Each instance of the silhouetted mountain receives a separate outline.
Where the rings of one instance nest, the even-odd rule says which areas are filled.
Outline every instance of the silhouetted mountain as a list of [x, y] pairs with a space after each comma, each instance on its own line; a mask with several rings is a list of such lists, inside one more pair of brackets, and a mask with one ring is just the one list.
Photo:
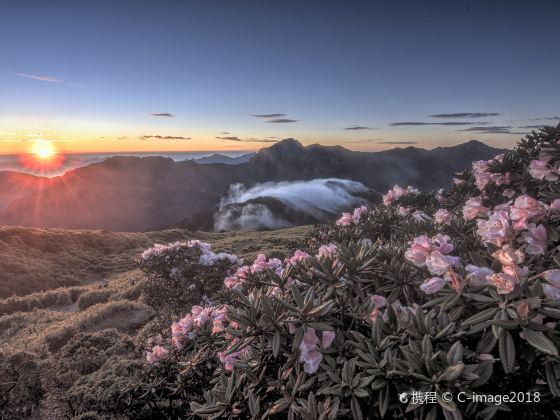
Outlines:
[[221, 163], [231, 165], [235, 165], [247, 162], [256, 154], [254, 153], [249, 153], [236, 157], [231, 157], [220, 154], [214, 153], [213, 155], [193, 159], [191, 160], [199, 164], [206, 164]]
[[450, 183], [452, 179], [452, 174], [469, 166], [473, 160], [488, 159], [504, 151], [477, 141], [472, 141], [451, 147], [445, 147], [428, 150], [413, 147], [399, 148], [381, 152], [361, 152], [351, 151], [339, 146], [330, 147], [319, 145], [302, 146], [299, 142], [293, 139], [287, 139], [259, 152], [250, 162], [253, 175], [258, 180], [283, 180], [310, 179], [332, 177], [349, 179], [361, 182], [368, 187], [384, 192], [395, 184], [414, 185], [423, 189], [434, 189]]
[[384, 192], [395, 184], [414, 185], [423, 189], [433, 189], [449, 184], [453, 173], [470, 165], [473, 160], [488, 159], [502, 151], [474, 141], [452, 147], [438, 148], [430, 151], [412, 147], [373, 153], [351, 151], [339, 146], [329, 147], [318, 145], [305, 146], [293, 139], [287, 139], [260, 151], [247, 162], [235, 165], [215, 163], [201, 165], [191, 161], [176, 162], [169, 158], [157, 157], [116, 157], [67, 172], [62, 176], [49, 179], [14, 173], [0, 172], [0, 224], [42, 227], [95, 228], [122, 231], [143, 231], [177, 225], [206, 229], [212, 226], [212, 217], [220, 201], [232, 183], [242, 183], [249, 186], [268, 181], [307, 180], [318, 178], [337, 178], [355, 180], [378, 192]]

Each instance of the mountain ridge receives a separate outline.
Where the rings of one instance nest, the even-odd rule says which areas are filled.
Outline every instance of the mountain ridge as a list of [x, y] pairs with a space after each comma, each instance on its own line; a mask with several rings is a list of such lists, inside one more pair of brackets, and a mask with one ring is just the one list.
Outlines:
[[60, 176], [48, 179], [28, 175], [15, 182], [1, 182], [7, 175], [0, 173], [0, 225], [11, 225], [84, 229], [108, 229], [116, 231], [145, 231], [177, 226], [207, 229], [212, 228], [212, 216], [231, 185], [237, 183], [252, 186], [265, 182], [308, 180], [320, 178], [336, 178], [357, 181], [376, 192], [384, 192], [395, 184], [414, 185], [423, 189], [435, 189], [449, 184], [454, 173], [470, 165], [472, 161], [490, 158], [503, 151], [478, 142], [470, 142], [451, 147], [428, 150], [413, 147], [379, 152], [356, 152], [340, 147], [316, 145], [303, 146], [299, 141], [289, 138], [261, 150], [245, 162], [233, 165], [218, 163], [199, 164], [191, 160], [177, 162], [167, 157], [116, 157], [71, 170]]

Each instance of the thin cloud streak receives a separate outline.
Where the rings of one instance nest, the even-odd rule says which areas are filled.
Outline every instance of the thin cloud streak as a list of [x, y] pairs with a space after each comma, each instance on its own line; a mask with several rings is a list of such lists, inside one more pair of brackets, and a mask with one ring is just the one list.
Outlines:
[[267, 139], [258, 139], [256, 138], [242, 139], [236, 136], [228, 136], [226, 137], [216, 136], [216, 139], [231, 141], [242, 142], [249, 142], [270, 143], [277, 143], [278, 141], [279, 140]]
[[409, 145], [418, 144], [418, 142], [416, 141], [380, 141], [382, 142], [378, 142], [378, 144], [387, 145]]
[[23, 73], [16, 73], [18, 72], [14, 73], [14, 74], [20, 77], [26, 78], [34, 80], [49, 82], [54, 83], [63, 83], [66, 81], [64, 80], [49, 76], [35, 75]]
[[149, 115], [156, 117], [162, 117], [172, 118], [176, 117], [172, 114], [167, 112], [162, 112], [164, 113], [150, 113]]
[[473, 125], [480, 125], [489, 124], [486, 122], [426, 122], [408, 121], [403, 122], [396, 122], [389, 124], [392, 126], [418, 126], [433, 125], [450, 126]]
[[294, 123], [299, 121], [297, 120], [285, 118], [277, 118], [279, 119], [274, 119], [266, 121], [268, 123]]
[[383, 140], [377, 139], [363, 139], [361, 140], [353, 140], [345, 141], [342, 143], [347, 144], [359, 144], [370, 143], [374, 143], [382, 141]]
[[479, 113], [446, 113], [436, 114], [430, 115], [430, 117], [435, 118], [482, 118], [486, 117], [497, 116], [501, 114], [499, 113], [483, 113], [477, 112]]
[[349, 131], [353, 131], [353, 130], [357, 131], [362, 130], [372, 130], [376, 128], [365, 126], [353, 125], [355, 126], [351, 126], [343, 128], [342, 130]]
[[252, 116], [259, 118], [273, 118], [286, 117], [286, 114], [280, 113], [275, 113], [271, 114], [253, 114]]
[[172, 136], [152, 135], [144, 135], [140, 138], [147, 140], [148, 139], [154, 139], [173, 140], [189, 140], [192, 138], [190, 137], [176, 136]]
[[517, 134], [524, 135], [528, 132], [517, 132], [511, 131], [512, 127], [510, 126], [474, 126], [476, 127], [471, 127], [463, 129], [456, 131], [467, 132], [475, 132], [481, 134]]

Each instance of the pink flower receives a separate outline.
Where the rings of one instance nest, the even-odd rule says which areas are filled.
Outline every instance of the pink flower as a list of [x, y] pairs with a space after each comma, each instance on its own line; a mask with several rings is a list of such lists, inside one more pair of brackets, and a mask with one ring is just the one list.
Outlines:
[[306, 373], [311, 374], [316, 372], [323, 358], [322, 353], [318, 349], [320, 341], [316, 334], [315, 330], [312, 328], [306, 327], [304, 335], [299, 347], [300, 351], [300, 356], [299, 360], [304, 363], [304, 369]]
[[371, 321], [375, 322], [376, 320], [379, 316], [382, 313], [378, 307], [374, 307], [374, 308], [371, 313], [369, 318], [370, 318]]
[[432, 294], [436, 293], [444, 287], [447, 281], [440, 277], [433, 277], [429, 279], [427, 279], [420, 285], [420, 289], [426, 294]]
[[477, 233], [482, 239], [484, 241], [500, 246], [509, 240], [510, 236], [510, 226], [508, 213], [504, 211], [496, 211], [490, 216], [489, 220], [478, 220], [477, 223], [478, 228]]
[[472, 163], [473, 173], [475, 179], [475, 183], [478, 189], [482, 191], [491, 180], [491, 173], [488, 168], [488, 161], [481, 160]]
[[437, 224], [445, 224], [449, 225], [453, 219], [453, 215], [448, 211], [444, 209], [438, 209], [435, 213], [434, 215], [434, 219]]
[[484, 267], [479, 267], [472, 265], [467, 265], [465, 268], [468, 274], [467, 278], [469, 282], [472, 286], [486, 286], [492, 284], [490, 278], [494, 273], [494, 271], [488, 268]]
[[521, 301], [517, 301], [515, 304], [516, 310], [519, 316], [523, 318], [526, 318], [529, 312], [529, 304], [527, 300], [523, 300]]
[[419, 211], [415, 211], [412, 215], [412, 218], [417, 222], [426, 222], [431, 220], [431, 219], [427, 214], [422, 211], [418, 210]]
[[560, 288], [560, 269], [552, 269], [546, 271], [542, 273], [543, 278], [550, 283], [555, 286]]
[[516, 199], [514, 203], [510, 208], [510, 219], [515, 222], [513, 226], [515, 230], [522, 230], [527, 229], [527, 224], [529, 220], [543, 216], [545, 213], [545, 209], [544, 205], [528, 195], [522, 195]]
[[386, 298], [380, 295], [372, 295], [371, 297], [371, 301], [374, 305], [374, 307], [379, 308], [384, 307], [387, 303]]
[[431, 241], [432, 243], [432, 250], [436, 250], [442, 253], [443, 254], [448, 254], [453, 251], [453, 246], [450, 242], [449, 244], [450, 237], [447, 235], [438, 234], [433, 237]]
[[490, 277], [490, 280], [497, 289], [498, 294], [506, 294], [511, 293], [514, 289], [516, 282], [515, 278], [509, 274], [503, 273], [498, 273], [500, 274], [495, 274]]
[[336, 255], [337, 251], [337, 246], [334, 244], [330, 244], [328, 245], [323, 245], [319, 248], [317, 256], [319, 258], [329, 258], [333, 259]]
[[261, 253], [262, 254], [258, 254], [251, 267], [251, 272], [254, 273], [258, 273], [266, 270], [267, 266], [266, 260], [266, 256], [265, 255]]
[[528, 274], [528, 268], [526, 267], [522, 267], [515, 265], [506, 265], [502, 266], [502, 272], [511, 276], [517, 279], [518, 278], [526, 277]]
[[405, 207], [399, 206], [398, 210], [398, 214], [403, 217], [409, 215], [411, 210], [411, 208], [409, 207]]
[[366, 213], [367, 209], [365, 206], [360, 206], [362, 207], [355, 208], [353, 212], [352, 219], [352, 220], [354, 224], [358, 224], [362, 216], [362, 215]]
[[553, 300], [560, 300], [560, 288], [549, 284], [543, 284], [543, 291], [546, 297]]
[[321, 347], [325, 349], [330, 347], [334, 341], [336, 337], [336, 332], [334, 331], [322, 331]]
[[492, 254], [493, 257], [499, 261], [502, 265], [511, 266], [519, 264], [523, 262], [524, 258], [524, 254], [519, 250], [514, 250], [509, 244], [504, 246]]
[[426, 265], [430, 273], [434, 275], [439, 276], [445, 274], [450, 269], [452, 265], [456, 265], [459, 261], [457, 257], [454, 257], [442, 254], [440, 251], [433, 251], [426, 260]]
[[373, 295], [370, 297], [371, 301], [371, 302], [374, 306], [374, 307], [369, 317], [370, 321], [375, 321], [377, 318], [381, 313], [380, 308], [384, 307], [387, 303], [386, 298], [380, 295]]
[[243, 286], [247, 279], [248, 273], [251, 272], [251, 267], [247, 266], [243, 266], [238, 268], [236, 272], [233, 276], [229, 276], [225, 278], [224, 283], [225, 287], [236, 290], [241, 291]]
[[550, 205], [550, 210], [555, 211], [559, 211], [560, 209], [560, 199], [555, 199]]
[[158, 345], [157, 345], [152, 348], [152, 351], [147, 353], [147, 359], [148, 363], [153, 364], [157, 363], [167, 356], [169, 352], [169, 351], [162, 347]]
[[467, 220], [470, 220], [480, 216], [485, 217], [488, 215], [489, 209], [482, 205], [482, 198], [483, 197], [479, 196], [468, 199], [462, 209], [464, 218]]
[[286, 262], [293, 265], [294, 264], [307, 260], [309, 258], [309, 254], [305, 252], [300, 250], [296, 250], [291, 258], [286, 258]]
[[527, 247], [525, 248], [525, 252], [530, 255], [544, 255], [547, 247], [547, 233], [546, 228], [542, 225], [535, 226], [535, 224], [528, 224], [528, 230], [522, 233], [521, 241], [526, 243]]
[[224, 364], [224, 368], [229, 371], [233, 370], [237, 361], [243, 359], [247, 358], [249, 355], [249, 346], [237, 351], [227, 354], [230, 348], [232, 348], [239, 340], [238, 338], [234, 338], [231, 343], [225, 351], [219, 352], [218, 351], [217, 355], [220, 361]]
[[405, 189], [397, 185], [395, 185], [392, 189], [387, 192], [383, 197], [383, 203], [387, 206], [391, 204], [396, 200], [400, 199], [403, 196], [411, 194], [417, 194], [418, 190], [410, 186]]
[[550, 167], [546, 161], [540, 160], [531, 160], [529, 167], [529, 173], [533, 178], [541, 180], [554, 181], [558, 179], [558, 175], [557, 171]]
[[268, 260], [268, 267], [272, 269], [277, 269], [281, 267], [282, 263], [278, 258], [272, 258]]
[[483, 160], [479, 161], [473, 162], [472, 166], [473, 170], [473, 174], [475, 178], [475, 182], [479, 190], [482, 191], [486, 188], [487, 184], [492, 181], [497, 185], [509, 184], [510, 180], [510, 173], [499, 174], [501, 173], [494, 173], [490, 171], [489, 164], [495, 162], [503, 162], [503, 155], [499, 155], [488, 161]]
[[426, 236], [422, 235], [422, 236], [415, 238], [413, 242], [411, 242], [411, 248], [405, 252], [405, 258], [411, 262], [415, 265], [419, 267], [425, 266], [425, 261], [432, 249], [432, 245], [430, 239]]
[[336, 221], [336, 225], [341, 226], [349, 226], [352, 222], [352, 215], [349, 213], [344, 212], [340, 218]]

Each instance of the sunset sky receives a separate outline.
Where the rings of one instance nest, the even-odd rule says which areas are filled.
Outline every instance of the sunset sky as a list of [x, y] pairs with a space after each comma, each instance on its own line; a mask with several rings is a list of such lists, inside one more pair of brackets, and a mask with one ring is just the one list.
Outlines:
[[410, 145], [429, 148], [477, 139], [498, 147], [510, 147], [534, 126], [559, 123], [560, 63], [558, 21], [560, 1], [440, 1], [271, 1], [261, 0], [187, 1], [25, 1], [3, 2], [0, 15], [0, 153], [28, 152], [37, 139], [50, 140], [60, 152], [255, 150], [289, 136], [306, 143], [339, 144], [354, 150], [379, 150]]

